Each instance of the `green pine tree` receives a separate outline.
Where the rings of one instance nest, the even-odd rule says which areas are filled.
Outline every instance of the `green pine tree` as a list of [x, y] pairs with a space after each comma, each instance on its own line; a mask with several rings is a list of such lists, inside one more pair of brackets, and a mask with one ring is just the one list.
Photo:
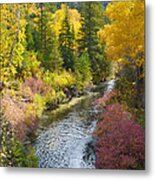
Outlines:
[[93, 74], [93, 78], [94, 82], [97, 82], [101, 80], [102, 78], [102, 74], [104, 70], [104, 64], [105, 56], [101, 45], [100, 44], [99, 39], [97, 33], [99, 30], [99, 29], [103, 27], [104, 23], [104, 9], [102, 4], [100, 3], [102, 2], [88, 2], [90, 3], [85, 2], [87, 3], [82, 3], [81, 8], [81, 17], [82, 15], [81, 21], [81, 25], [82, 25], [79, 33], [78, 46], [79, 51], [79, 55], [84, 54], [82, 53], [87, 52], [89, 56], [90, 62], [91, 60], [91, 65]]
[[92, 77], [91, 70], [91, 66], [89, 58], [88, 53], [83, 53], [80, 57], [79, 59], [78, 57], [75, 63], [75, 72], [77, 80], [77, 88], [80, 90], [84, 87], [91, 81]]
[[71, 26], [69, 22], [68, 15], [68, 7], [66, 7], [66, 12], [65, 17], [62, 23], [62, 25], [59, 36], [60, 51], [63, 59], [63, 67], [67, 69], [67, 70], [70, 69], [73, 71], [74, 69], [75, 56], [74, 51], [74, 42], [75, 38], [74, 33], [74, 28], [72, 27]]
[[29, 22], [26, 26], [25, 35], [26, 35], [27, 49], [29, 51], [34, 49], [34, 44], [33, 33], [33, 29], [31, 21], [29, 21]]
[[48, 50], [45, 56], [46, 64], [45, 62], [46, 66], [46, 69], [48, 69], [52, 71], [52, 72], [56, 71], [59, 72], [62, 68], [63, 62], [63, 58], [62, 60], [61, 55], [59, 49], [59, 44], [55, 34], [53, 33], [52, 37], [52, 41], [51, 42], [48, 46], [49, 46], [48, 49]]

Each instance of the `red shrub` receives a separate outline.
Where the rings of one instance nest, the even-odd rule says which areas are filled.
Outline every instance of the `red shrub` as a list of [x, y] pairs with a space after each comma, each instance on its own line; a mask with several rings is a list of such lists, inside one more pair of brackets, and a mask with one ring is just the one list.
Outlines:
[[145, 151], [144, 146], [144, 130], [140, 125], [135, 123], [134, 119], [131, 113], [127, 112], [124, 106], [118, 103], [113, 104], [105, 106], [101, 106], [106, 103], [105, 102], [110, 100], [109, 98], [113, 97], [113, 93], [99, 99], [97, 102], [100, 105], [98, 106], [100, 109], [104, 109], [104, 113], [102, 115], [102, 120], [97, 123], [97, 125], [96, 129], [94, 133], [98, 138], [96, 145], [96, 167], [98, 168], [111, 169], [130, 169], [137, 168], [137, 166], [143, 164], [144, 162], [144, 157]]
[[130, 169], [135, 168], [144, 161], [144, 130], [137, 124], [132, 121], [128, 120], [124, 120], [126, 121], [121, 121], [114, 125], [113, 130], [113, 131], [106, 133], [103, 134], [98, 141], [96, 145], [96, 167], [98, 168], [111, 169]]
[[98, 122], [95, 133], [98, 137], [99, 136], [106, 132], [107, 132], [111, 131], [110, 132], [114, 130], [113, 127], [114, 129], [114, 124], [116, 124], [120, 121], [129, 120], [132, 118], [132, 115], [126, 111], [125, 110], [124, 106], [118, 103], [116, 103], [111, 105], [106, 106], [105, 110], [103, 114], [101, 116], [103, 120]]
[[107, 92], [103, 95], [103, 97], [98, 99], [95, 101], [96, 107], [100, 109], [101, 108], [105, 107], [106, 105], [111, 99], [112, 98], [116, 96], [117, 96], [118, 92], [117, 94], [117, 91], [111, 90]]
[[27, 79], [23, 85], [23, 92], [25, 88], [29, 87], [31, 91], [31, 95], [33, 96], [35, 94], [47, 94], [45, 93], [49, 92], [50, 88], [44, 84], [42, 80], [41, 79], [37, 79], [32, 77], [28, 79]]
[[10, 123], [13, 129], [13, 130], [17, 136], [19, 140], [20, 139], [22, 141], [24, 140], [26, 135], [26, 131], [28, 130], [26, 124], [24, 122], [24, 116], [23, 109], [19, 107], [17, 103], [14, 102], [12, 98], [6, 95], [5, 94], [1, 101], [2, 110], [6, 118]]
[[11, 125], [13, 130], [17, 137], [20, 141], [24, 141], [25, 140], [28, 133], [33, 132], [31, 131], [37, 127], [37, 120], [36, 113], [32, 111], [28, 113], [26, 113], [28, 108], [30, 104], [28, 103], [17, 101], [16, 97], [12, 97], [7, 94], [5, 94], [1, 100], [1, 109], [4, 114], [4, 115], [8, 121], [9, 121]]

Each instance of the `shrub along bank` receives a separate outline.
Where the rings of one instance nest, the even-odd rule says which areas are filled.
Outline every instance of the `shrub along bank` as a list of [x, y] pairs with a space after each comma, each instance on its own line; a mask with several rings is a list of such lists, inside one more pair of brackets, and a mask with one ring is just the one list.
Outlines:
[[96, 129], [94, 134], [97, 139], [96, 148], [95, 147], [96, 153], [96, 167], [103, 169], [145, 169], [145, 135], [143, 126], [144, 122], [141, 125], [141, 120], [138, 121], [138, 117], [134, 113], [134, 111], [131, 111], [131, 107], [129, 107], [120, 100], [119, 96], [120, 92], [118, 91], [112, 90], [105, 93], [104, 96], [96, 101], [97, 108], [103, 111], [101, 114], [101, 118], [97, 125]]

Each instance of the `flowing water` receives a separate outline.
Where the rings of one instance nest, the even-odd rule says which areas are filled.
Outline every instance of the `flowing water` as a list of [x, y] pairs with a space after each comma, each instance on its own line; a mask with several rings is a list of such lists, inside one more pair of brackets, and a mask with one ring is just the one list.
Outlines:
[[[43, 122], [42, 126], [39, 130], [39, 134], [35, 142], [36, 155], [38, 156], [39, 162], [39, 167], [46, 168], [95, 168], [95, 152], [94, 147], [95, 143], [95, 139], [92, 134], [96, 126], [97, 121], [99, 112], [92, 104], [98, 96], [96, 93], [89, 93], [85, 98], [79, 101], [76, 105], [72, 107], [68, 110], [62, 113], [58, 112], [56, 115], [49, 112], [45, 114], [45, 118], [43, 118]], [[108, 91], [113, 88], [114, 80], [112, 80], [107, 83], [104, 83], [104, 91]]]

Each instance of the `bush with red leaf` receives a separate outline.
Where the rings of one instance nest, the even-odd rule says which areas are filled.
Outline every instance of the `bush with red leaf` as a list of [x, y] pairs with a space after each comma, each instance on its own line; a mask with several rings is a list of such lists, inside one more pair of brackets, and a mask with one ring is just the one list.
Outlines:
[[124, 106], [118, 103], [114, 103], [116, 104], [107, 105], [104, 110], [105, 111], [101, 114], [101, 118], [102, 120], [97, 123], [97, 127], [96, 128], [95, 133], [97, 136], [101, 136], [102, 134], [111, 131], [109, 132], [113, 131], [114, 125], [115, 123], [116, 125], [119, 121], [126, 120], [131, 120], [129, 119], [133, 118], [131, 114], [130, 113], [126, 111]]
[[109, 102], [113, 97], [117, 96], [118, 92], [115, 90], [111, 90], [107, 92], [103, 95], [104, 96], [100, 98], [95, 101], [96, 108], [101, 109], [105, 107], [108, 102], [109, 104]]
[[24, 141], [29, 133], [33, 131], [32, 130], [36, 129], [38, 123], [37, 120], [37, 116], [35, 111], [33, 110], [29, 112], [27, 111], [31, 104], [30, 103], [22, 102], [18, 101], [17, 97], [13, 97], [8, 95], [9, 94], [5, 94], [1, 100], [1, 109], [9, 123], [11, 124], [13, 130], [17, 137], [20, 141]]
[[4, 95], [4, 96], [1, 101], [2, 111], [3, 111], [5, 116], [7, 120], [9, 120], [10, 123], [13, 129], [13, 130], [18, 138], [19, 139], [22, 141], [24, 140], [26, 136], [26, 132], [28, 131], [27, 127], [24, 121], [24, 115], [23, 108], [22, 108], [19, 106], [18, 105], [10, 96]]
[[7, 89], [3, 92], [3, 96], [1, 98], [1, 109], [8, 122], [10, 123], [15, 134], [20, 141], [25, 141], [29, 133], [33, 132], [36, 128], [38, 124], [38, 120], [42, 113], [45, 108], [46, 102], [46, 95], [48, 94], [52, 95], [52, 93], [53, 89], [45, 85], [41, 79], [40, 80], [35, 78], [30, 77], [32, 78], [27, 79], [23, 85], [22, 84], [22, 89], [13, 90]]
[[138, 165], [142, 165], [144, 161], [144, 132], [142, 128], [137, 124], [132, 121], [128, 120], [124, 120], [116, 123], [113, 126], [113, 130], [105, 133], [100, 137], [96, 145], [96, 166], [97, 168], [110, 169], [134, 169], [138, 167]]
[[109, 94], [105, 95], [97, 101], [99, 109], [103, 108], [104, 110], [103, 114], [102, 115], [102, 120], [97, 123], [97, 126], [94, 134], [97, 136], [96, 151], [96, 167], [98, 168], [109, 169], [129, 169], [144, 168], [145, 152], [145, 146], [144, 142], [145, 142], [144, 130], [140, 125], [135, 122], [133, 117], [131, 113], [127, 112], [126, 108], [122, 105], [118, 103], [111, 104], [106, 106], [105, 102], [109, 101], [110, 99], [116, 95], [111, 92]]
[[37, 79], [32, 77], [28, 79], [24, 82], [24, 83], [22, 87], [24, 93], [25, 89], [29, 88], [30, 92], [30, 94], [29, 92], [30, 96], [34, 96], [34, 94], [38, 94], [43, 95], [47, 94], [51, 89], [50, 87], [44, 84], [43, 80], [39, 79]]

